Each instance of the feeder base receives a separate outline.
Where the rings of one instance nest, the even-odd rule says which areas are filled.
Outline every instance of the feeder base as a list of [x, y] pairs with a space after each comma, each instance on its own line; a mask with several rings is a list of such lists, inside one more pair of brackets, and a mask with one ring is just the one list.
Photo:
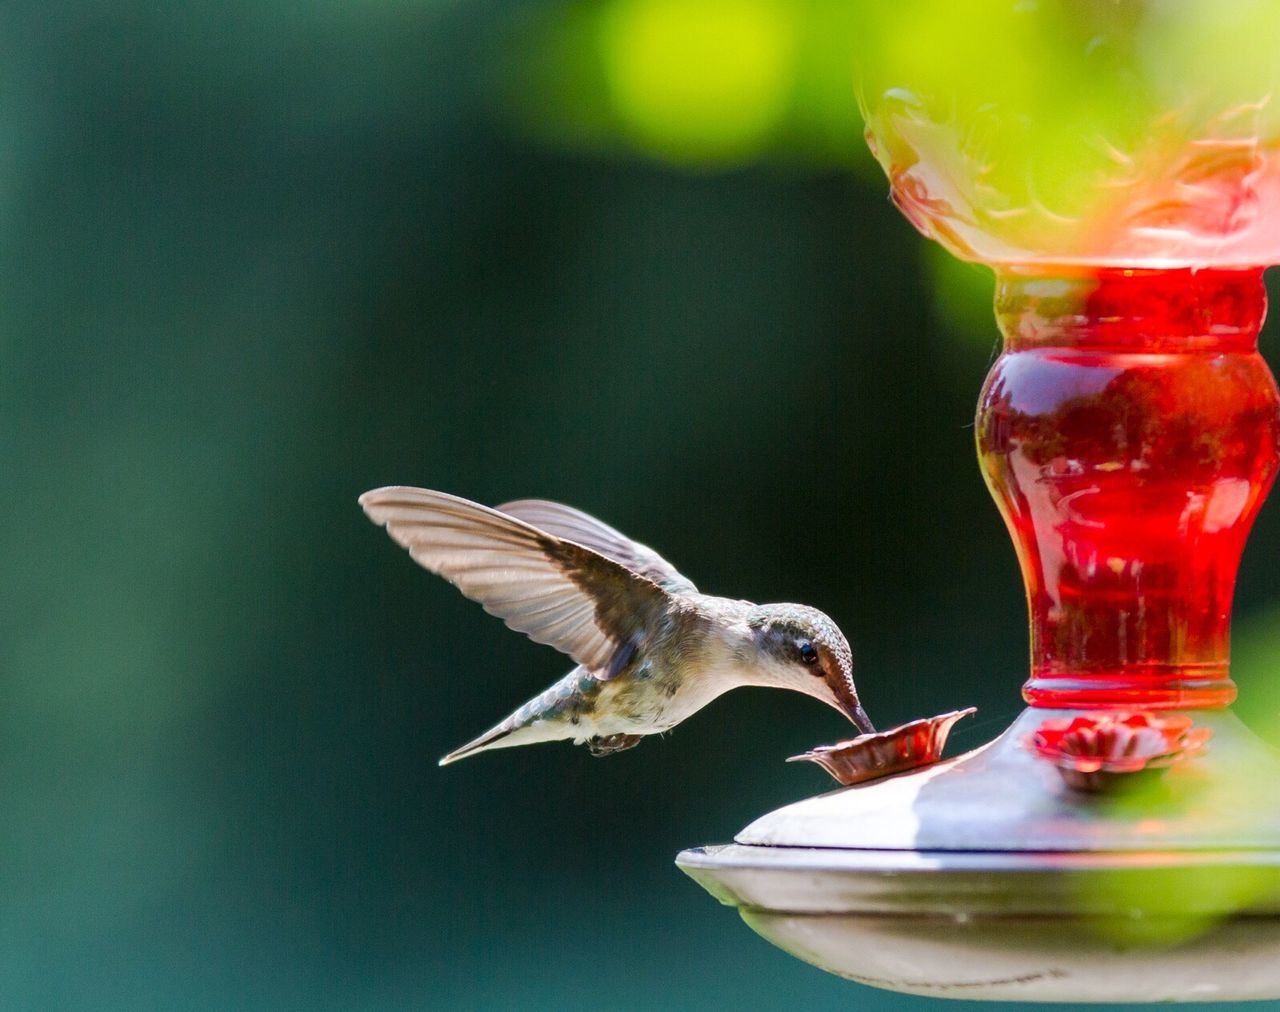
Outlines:
[[935, 997], [1080, 1003], [1261, 1000], [1280, 998], [1280, 817], [1273, 800], [1280, 759], [1227, 711], [1191, 714], [1215, 732], [1208, 754], [1175, 769], [1155, 790], [1095, 796], [1069, 790], [1053, 768], [1027, 751], [1021, 741], [1043, 718], [1070, 713], [1031, 709], [998, 740], [972, 753], [916, 772], [811, 798], [764, 816], [742, 832], [734, 844], [684, 851], [676, 863], [767, 940], [818, 967], [870, 986]]

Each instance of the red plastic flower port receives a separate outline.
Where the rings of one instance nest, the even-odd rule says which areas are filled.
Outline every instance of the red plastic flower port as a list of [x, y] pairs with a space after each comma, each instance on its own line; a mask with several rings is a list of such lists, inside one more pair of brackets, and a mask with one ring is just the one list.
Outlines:
[[1193, 728], [1193, 719], [1185, 716], [1159, 716], [1149, 713], [1120, 713], [1045, 720], [1024, 743], [1039, 757], [1054, 764], [1067, 785], [1076, 790], [1098, 792], [1118, 785], [1129, 775], [1152, 771], [1162, 772], [1176, 763], [1202, 753], [1213, 732], [1208, 728]]

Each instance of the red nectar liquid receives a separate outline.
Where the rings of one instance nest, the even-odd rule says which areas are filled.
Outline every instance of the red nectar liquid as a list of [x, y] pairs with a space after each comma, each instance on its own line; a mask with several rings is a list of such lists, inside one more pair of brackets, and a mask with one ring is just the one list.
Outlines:
[[1031, 630], [1031, 675], [1023, 696], [1037, 706], [1179, 708], [1227, 706], [1236, 696], [1229, 670], [1230, 611], [1239, 559], [1252, 522], [1276, 475], [1280, 401], [1274, 379], [1256, 349], [1266, 304], [1261, 269], [1223, 270], [1105, 270], [1088, 273], [1001, 275], [995, 307], [1006, 344], [984, 387], [977, 417], [978, 448], [985, 476], [1015, 543], [1028, 595]]

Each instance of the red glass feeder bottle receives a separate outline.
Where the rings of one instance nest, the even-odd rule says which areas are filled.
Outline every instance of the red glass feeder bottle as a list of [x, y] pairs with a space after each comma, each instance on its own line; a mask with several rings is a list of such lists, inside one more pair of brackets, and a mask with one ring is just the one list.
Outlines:
[[1266, 305], [1261, 270], [1108, 270], [1055, 276], [1009, 272], [999, 278], [995, 307], [1006, 345], [981, 394], [976, 435], [983, 471], [1015, 542], [1027, 590], [1031, 620], [1031, 675], [1023, 694], [1033, 705], [1059, 708], [1194, 708], [1226, 706], [1237, 696], [1228, 672], [1231, 602], [1241, 553], [1254, 518], [1276, 476], [1280, 408], [1275, 381], [1256, 347]]

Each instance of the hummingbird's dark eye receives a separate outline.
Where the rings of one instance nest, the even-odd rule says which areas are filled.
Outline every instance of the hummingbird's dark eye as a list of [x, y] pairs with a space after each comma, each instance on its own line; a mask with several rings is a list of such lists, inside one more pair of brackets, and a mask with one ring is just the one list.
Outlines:
[[818, 660], [818, 652], [810, 641], [802, 641], [799, 646], [800, 657], [803, 663], [807, 665], [814, 665]]

